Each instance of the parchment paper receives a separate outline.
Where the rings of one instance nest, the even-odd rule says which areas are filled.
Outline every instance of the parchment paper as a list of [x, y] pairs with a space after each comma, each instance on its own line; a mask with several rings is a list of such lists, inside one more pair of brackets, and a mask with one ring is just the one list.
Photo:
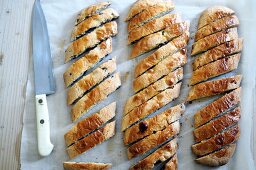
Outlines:
[[[54, 64], [54, 73], [56, 78], [57, 90], [55, 94], [47, 97], [50, 116], [51, 136], [51, 140], [55, 147], [51, 155], [43, 158], [38, 155], [37, 146], [35, 109], [34, 92], [34, 84], [32, 62], [30, 64], [26, 95], [26, 103], [23, 122], [24, 123], [22, 135], [21, 150], [21, 169], [62, 169], [62, 163], [69, 160], [67, 155], [63, 136], [72, 126], [70, 115], [70, 109], [66, 104], [66, 90], [64, 86], [62, 75], [69, 64], [64, 65], [64, 51], [69, 42], [70, 36], [75, 20], [76, 16], [80, 10], [97, 1], [90, 0], [43, 0], [42, 5], [46, 17], [50, 39], [51, 51]], [[207, 0], [203, 1], [199, 0], [175, 0], [176, 8], [174, 13], [181, 13], [184, 19], [191, 21], [191, 27], [190, 31], [192, 37], [196, 29], [198, 17], [203, 10], [208, 7], [214, 5], [225, 5], [232, 8], [236, 11], [241, 23], [239, 30], [240, 37], [244, 37], [244, 49], [239, 69], [231, 74], [239, 73], [243, 73], [243, 80], [242, 85], [243, 89], [242, 111], [242, 117], [240, 121], [241, 129], [241, 136], [238, 142], [236, 151], [230, 162], [226, 165], [217, 169], [255, 169], [251, 148], [252, 144], [251, 142], [252, 118], [253, 110], [252, 89], [255, 85], [255, 64], [254, 45], [256, 38], [255, 30], [256, 18], [256, 13], [254, 9], [256, 5], [256, 1], [245, 1], [223, 0], [215, 1]], [[116, 118], [117, 122], [116, 133], [114, 137], [70, 161], [98, 162], [113, 163], [112, 169], [128, 169], [131, 164], [136, 162], [143, 157], [139, 157], [128, 161], [126, 153], [126, 148], [122, 142], [122, 134], [120, 131], [120, 127], [124, 102], [133, 94], [132, 87], [134, 65], [146, 55], [133, 60], [128, 59], [131, 47], [127, 45], [127, 26], [124, 20], [133, 1], [129, 1], [113, 0], [111, 7], [115, 9], [119, 12], [120, 16], [118, 23], [119, 35], [113, 39], [113, 52], [104, 61], [115, 56], [117, 57], [118, 69], [121, 73], [122, 77], [122, 87], [102, 102], [88, 112], [84, 117], [92, 114], [113, 101], [117, 101], [117, 113]], [[195, 157], [191, 152], [191, 146], [194, 142], [192, 134], [193, 128], [193, 116], [195, 111], [206, 105], [209, 101], [201, 100], [188, 105], [185, 113], [182, 119], [182, 128], [179, 137], [179, 148], [178, 152], [179, 164], [179, 169], [209, 169], [209, 167], [199, 165], [194, 162]], [[179, 98], [156, 112], [156, 114], [172, 106], [183, 102], [188, 93], [189, 88], [187, 85], [188, 80], [191, 76], [191, 57], [188, 55], [189, 61], [185, 68], [185, 76]], [[190, 55], [190, 48], [194, 38], [191, 38], [188, 53]]]

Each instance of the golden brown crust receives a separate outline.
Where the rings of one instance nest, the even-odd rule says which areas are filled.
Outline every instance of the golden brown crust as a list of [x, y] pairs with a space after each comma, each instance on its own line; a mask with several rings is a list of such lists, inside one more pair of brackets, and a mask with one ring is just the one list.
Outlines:
[[195, 113], [194, 118], [194, 127], [196, 128], [204, 124], [220, 114], [240, 103], [241, 99], [240, 97], [241, 93], [241, 87], [240, 87], [214, 101]]
[[117, 59], [113, 58], [104, 63], [98, 67], [89, 74], [83, 77], [72, 86], [68, 89], [67, 94], [67, 101], [68, 105], [72, 104], [77, 99], [94, 87], [102, 81], [108, 76], [116, 70], [116, 60]]
[[239, 87], [241, 82], [242, 76], [240, 75], [236, 75], [236, 76], [225, 78], [220, 79], [211, 81], [204, 82], [196, 85], [192, 87], [190, 91], [188, 96], [187, 101], [190, 101], [198, 99], [215, 95], [219, 94], [235, 89]]
[[103, 100], [108, 97], [107, 96], [113, 92], [118, 88], [121, 86], [120, 73], [115, 73], [115, 74], [111, 76], [105, 80], [96, 87], [89, 92], [80, 99], [78, 101], [73, 107], [71, 110], [71, 116], [73, 121], [77, 120], [79, 117], [86, 113], [89, 109], [102, 100]]
[[237, 69], [240, 59], [241, 54], [236, 54], [222, 59], [220, 59], [218, 60], [201, 67], [193, 72], [192, 76], [190, 80], [190, 85], [193, 85], [217, 76], [230, 72], [236, 69]]
[[225, 57], [242, 51], [243, 43], [243, 39], [235, 39], [228, 42], [226, 42], [205, 52], [201, 54], [196, 57], [193, 63], [193, 70], [195, 70], [209, 63]]
[[129, 21], [128, 26], [128, 32], [129, 32], [133, 29], [139, 27], [148, 22], [156, 18], [157, 17], [162, 15], [173, 10], [175, 6], [174, 5], [172, 1], [164, 1], [159, 3], [154, 6], [151, 6], [147, 8], [137, 15], [135, 16]]
[[142, 154], [161, 144], [170, 138], [178, 134], [180, 130], [180, 125], [179, 121], [177, 121], [169, 125], [163, 130], [150, 135], [136, 143], [128, 147], [128, 159], [130, 159]]
[[192, 45], [192, 48], [191, 55], [195, 55], [201, 53], [219, 45], [223, 43], [231, 40], [239, 38], [238, 37], [237, 28], [232, 28], [219, 32], [215, 33], [205, 37], [199, 40]]
[[177, 37], [181, 35], [185, 32], [189, 30], [189, 22], [187, 21], [188, 22], [175, 23], [163, 30], [152, 34], [147, 36], [140, 40], [136, 43], [135, 44], [132, 50], [130, 58], [134, 58], [152, 50], [163, 44], [168, 42]]
[[226, 145], [230, 144], [238, 140], [238, 139], [240, 135], [240, 129], [239, 125], [236, 125], [217, 135], [213, 137], [196, 144], [192, 145], [192, 152], [198, 156], [202, 156], [210, 153], [221, 148]]
[[124, 144], [127, 145], [134, 142], [138, 141], [138, 140], [143, 138], [156, 132], [162, 130], [175, 121], [177, 121], [185, 111], [185, 106], [184, 104], [180, 104], [170, 108], [159, 114], [154, 116], [154, 117], [147, 119], [139, 123], [134, 125], [127, 129], [124, 133]]
[[172, 72], [162, 78], [156, 82], [152, 84], [146, 88], [132, 96], [128, 99], [124, 108], [124, 115], [125, 115], [136, 107], [142, 104], [150, 99], [161, 92], [162, 91], [174, 85], [178, 82], [183, 79], [183, 70], [184, 69], [180, 68]]
[[95, 113], [79, 122], [70, 129], [64, 136], [67, 147], [68, 146], [77, 141], [81, 138], [89, 133], [94, 130], [98, 128], [108, 121], [112, 119], [115, 115], [116, 106], [116, 102], [114, 102], [103, 108], [97, 113]]
[[142, 160], [140, 161], [135, 165], [130, 168], [130, 170], [138, 170], [153, 169], [157, 161], [158, 162], [163, 162], [170, 158], [171, 157], [175, 154], [178, 148], [177, 139], [175, 138], [166, 144], [162, 146], [151, 154]]
[[176, 52], [180, 49], [185, 47], [187, 45], [189, 38], [189, 34], [185, 33], [180, 36], [174, 39], [165, 45], [156, 50], [155, 52], [143, 59], [139, 61], [135, 68], [134, 74], [135, 72], [135, 77], [137, 77], [139, 76], [154, 66], [167, 57], [174, 54]]
[[214, 152], [210, 154], [196, 159], [195, 161], [200, 164], [216, 167], [217, 166], [221, 166], [227, 164], [229, 160], [230, 160], [234, 153], [236, 148], [236, 144], [231, 144], [226, 146], [220, 150]]
[[175, 85], [174, 84], [173, 88], [169, 88], [165, 90], [146, 102], [132, 110], [131, 112], [123, 117], [122, 124], [122, 129], [120, 130], [124, 131], [125, 130], [134, 123], [149, 115], [155, 111], [159, 109], [178, 97], [180, 92], [181, 83], [179, 83]]
[[134, 42], [139, 40], [144, 37], [151, 34], [164, 29], [170, 26], [175, 23], [181, 22], [181, 17], [177, 14], [168, 14], [158, 18], [157, 18], [147, 23], [140, 27], [136, 28], [129, 32], [128, 39], [128, 44], [134, 43]]
[[101, 2], [96, 4], [95, 4], [88, 7], [84, 9], [78, 14], [75, 25], [79, 24], [81, 22], [87, 18], [92, 16], [98, 13], [104, 9], [105, 9], [112, 4], [109, 2]]
[[235, 13], [232, 9], [222, 6], [214, 6], [212, 7], [211, 7], [205, 10], [201, 15], [199, 19], [198, 28], [199, 29], [217, 20], [227, 16], [233, 15]]
[[239, 20], [236, 15], [232, 15], [220, 19], [205, 26], [198, 30], [195, 35], [195, 41], [199, 41], [198, 40], [203, 38], [207, 36], [217, 32], [222, 31], [229, 28], [236, 27], [239, 25]]
[[117, 33], [117, 23], [114, 21], [107, 23], [93, 30], [93, 31], [74, 41], [69, 45], [65, 52], [65, 61], [68, 61], [80, 55], [87, 50], [94, 47], [102, 41], [103, 41], [112, 36], [115, 36]]
[[177, 53], [176, 53], [171, 56], [166, 57], [165, 59], [160, 62], [154, 67], [147, 71], [143, 74], [136, 78], [133, 82], [133, 88], [134, 92], [137, 92], [151, 84], [155, 82], [162, 77], [173, 71], [178, 68], [181, 67], [187, 63], [187, 58], [185, 52], [186, 51], [181, 51]]
[[231, 111], [216, 119], [194, 130], [194, 138], [196, 142], [200, 142], [201, 141], [209, 138], [224, 130], [226, 128], [237, 123], [239, 123], [238, 122], [240, 118], [240, 109], [239, 107]]
[[108, 170], [112, 165], [113, 164], [106, 163], [102, 163], [86, 162], [64, 162], [63, 164], [64, 170]]
[[83, 153], [101, 143], [107, 140], [115, 135], [115, 121], [114, 121], [110, 123], [109, 123], [102, 128], [94, 132], [82, 139], [74, 143], [74, 144], [67, 148], [67, 152], [69, 156], [70, 160], [71, 159]]
[[114, 9], [110, 8], [109, 8], [102, 11], [97, 14], [90, 17], [86, 19], [76, 26], [74, 28], [71, 35], [71, 39], [72, 41], [75, 40], [80, 37], [84, 35], [94, 28], [98, 27], [103, 24], [107, 22], [111, 21], [119, 17], [119, 14]]
[[165, 168], [164, 170], [178, 170], [178, 158], [176, 153], [170, 160], [166, 163]]
[[[112, 39], [110, 38], [105, 41], [102, 42], [92, 50], [76, 61], [66, 70], [63, 76], [66, 87], [70, 86], [73, 82], [83, 75], [86, 71], [93, 67], [102, 59], [107, 55], [112, 52]], [[66, 63], [68, 61], [67, 59]]]

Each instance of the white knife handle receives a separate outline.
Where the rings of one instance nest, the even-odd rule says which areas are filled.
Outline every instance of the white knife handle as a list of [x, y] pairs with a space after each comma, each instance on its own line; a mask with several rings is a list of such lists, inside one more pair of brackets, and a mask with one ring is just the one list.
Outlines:
[[44, 94], [40, 95], [36, 95], [36, 108], [37, 126], [37, 130], [38, 146], [38, 150], [40, 155], [43, 156], [48, 156], [52, 151], [54, 146], [53, 145], [50, 140], [50, 130], [49, 117], [47, 104], [46, 95]]

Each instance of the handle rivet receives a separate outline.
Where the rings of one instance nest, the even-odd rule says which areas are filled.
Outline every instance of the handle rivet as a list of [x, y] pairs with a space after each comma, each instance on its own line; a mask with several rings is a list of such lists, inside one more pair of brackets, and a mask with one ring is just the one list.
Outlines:
[[43, 124], [44, 122], [43, 118], [42, 120], [41, 118], [40, 123]]
[[37, 101], [41, 104], [44, 102], [42, 101], [44, 100], [40, 99]]

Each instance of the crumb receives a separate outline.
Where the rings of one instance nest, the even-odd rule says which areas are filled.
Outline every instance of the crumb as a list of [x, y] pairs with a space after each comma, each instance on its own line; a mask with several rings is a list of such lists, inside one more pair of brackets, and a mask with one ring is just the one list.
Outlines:
[[5, 55], [1, 53], [0, 56], [0, 65], [2, 65], [4, 56]]

